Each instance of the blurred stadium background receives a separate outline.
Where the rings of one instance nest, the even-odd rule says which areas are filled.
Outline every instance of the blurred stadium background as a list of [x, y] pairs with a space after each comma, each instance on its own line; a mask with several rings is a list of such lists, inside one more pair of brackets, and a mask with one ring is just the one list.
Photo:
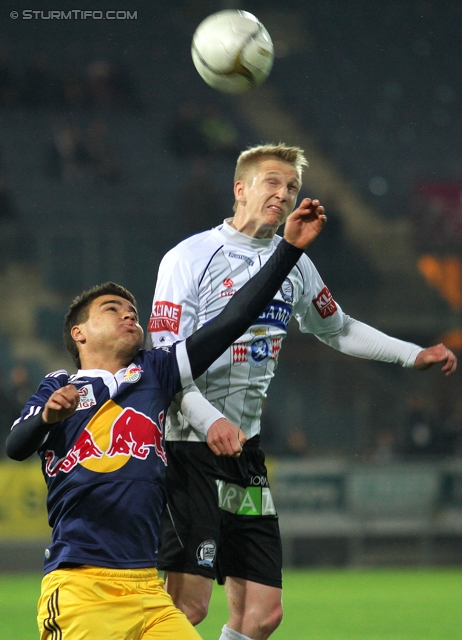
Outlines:
[[[25, 19], [17, 3], [4, 0], [0, 13], [0, 285], [3, 307], [0, 317], [0, 386], [2, 442], [19, 410], [46, 372], [60, 368], [74, 369], [61, 344], [62, 317], [72, 297], [86, 287], [110, 278], [130, 288], [138, 299], [143, 327], [147, 324], [158, 264], [163, 254], [183, 237], [220, 223], [232, 208], [232, 176], [238, 151], [265, 140], [302, 146], [310, 162], [302, 193], [323, 200], [330, 222], [309, 252], [330, 290], [347, 313], [395, 336], [427, 346], [443, 340], [460, 356], [462, 351], [462, 50], [460, 44], [462, 6], [459, 2], [399, 1], [288, 0], [284, 2], [249, 0], [245, 3], [209, 1], [126, 2], [111, 21], [75, 13], [73, 19], [50, 19], [48, 2]], [[437, 369], [424, 373], [344, 357], [293, 327], [284, 348], [263, 416], [263, 438], [282, 526], [287, 567], [442, 565], [462, 564], [462, 404], [460, 371], [448, 380]], [[246, 9], [258, 16], [273, 37], [276, 59], [268, 82], [250, 94], [229, 97], [212, 90], [197, 76], [190, 57], [191, 35], [204, 16], [224, 8]], [[6, 460], [0, 450], [0, 571], [40, 570], [48, 531], [44, 513], [45, 492], [37, 461], [20, 465]], [[75, 3], [61, 0], [59, 11], [75, 10]], [[112, 3], [100, 0], [97, 11], [114, 10]]]

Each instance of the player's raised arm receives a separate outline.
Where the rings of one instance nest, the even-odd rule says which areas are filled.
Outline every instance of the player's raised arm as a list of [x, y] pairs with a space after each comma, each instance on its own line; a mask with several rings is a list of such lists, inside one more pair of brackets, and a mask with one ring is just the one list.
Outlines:
[[222, 312], [218, 316], [187, 338], [186, 343], [193, 378], [197, 378], [238, 338], [244, 333], [271, 301], [286, 277], [297, 262], [306, 247], [314, 240], [322, 229], [326, 221], [323, 209], [316, 200], [305, 199], [299, 207], [287, 219], [284, 237], [271, 257], [258, 273], [254, 276], [235, 294]]

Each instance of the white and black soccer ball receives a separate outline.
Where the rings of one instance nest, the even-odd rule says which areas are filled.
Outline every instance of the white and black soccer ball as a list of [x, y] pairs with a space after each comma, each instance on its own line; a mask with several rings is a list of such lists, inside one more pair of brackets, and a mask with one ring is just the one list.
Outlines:
[[270, 73], [273, 64], [274, 52], [272, 41], [268, 32], [261, 22], [249, 12], [238, 10], [223, 10], [210, 15], [201, 22], [195, 31], [192, 42], [192, 58], [197, 71], [207, 84], [220, 91], [227, 93], [243, 93], [262, 83]]

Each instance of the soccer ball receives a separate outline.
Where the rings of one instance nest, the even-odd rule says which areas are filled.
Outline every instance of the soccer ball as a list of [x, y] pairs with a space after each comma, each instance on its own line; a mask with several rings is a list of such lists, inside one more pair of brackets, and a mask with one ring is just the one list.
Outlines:
[[224, 10], [210, 15], [201, 22], [195, 31], [192, 42], [192, 58], [197, 71], [207, 84], [220, 91], [227, 93], [243, 93], [262, 83], [270, 73], [274, 57], [274, 52], [271, 37], [261, 22], [253, 14], [240, 10]]

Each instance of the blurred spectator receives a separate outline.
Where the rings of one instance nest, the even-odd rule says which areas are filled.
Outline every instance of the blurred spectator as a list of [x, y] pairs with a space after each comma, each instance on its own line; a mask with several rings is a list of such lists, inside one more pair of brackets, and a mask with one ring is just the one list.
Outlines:
[[93, 174], [96, 181], [114, 184], [120, 182], [121, 178], [121, 172], [119, 162], [109, 140], [106, 124], [104, 120], [99, 119], [91, 122], [88, 131], [86, 142], [86, 153], [93, 169]]
[[403, 453], [408, 456], [426, 456], [434, 454], [435, 432], [432, 417], [428, 408], [426, 398], [422, 394], [417, 393], [410, 396], [408, 400], [408, 415], [406, 423], [405, 440], [404, 439]]
[[19, 223], [18, 208], [11, 190], [7, 188], [3, 174], [0, 171], [0, 271], [4, 270], [8, 263], [15, 259], [20, 239], [18, 237], [20, 224]]
[[27, 401], [35, 392], [35, 386], [31, 381], [28, 367], [24, 363], [20, 362], [13, 366], [10, 375], [10, 392], [13, 400], [21, 409], [25, 405]]
[[200, 128], [204, 135], [206, 140], [209, 153], [214, 156], [221, 156], [229, 158], [234, 161], [240, 152], [240, 148], [237, 130], [229, 117], [219, 110], [215, 105], [210, 104], [206, 107], [201, 120]]
[[138, 92], [136, 84], [134, 80], [134, 76], [133, 72], [126, 70], [120, 66], [114, 65], [112, 72], [112, 78], [111, 80], [117, 104], [126, 109], [131, 110], [140, 110], [142, 106], [142, 102]]
[[223, 220], [230, 212], [232, 205], [231, 201], [229, 209], [225, 209], [223, 199], [214, 186], [208, 162], [202, 158], [195, 158], [191, 165], [190, 176], [180, 193], [175, 212], [175, 217], [178, 222], [178, 227], [182, 238], [207, 229], [215, 225], [217, 220]]
[[16, 105], [18, 100], [18, 90], [16, 81], [10, 65], [9, 55], [4, 51], [0, 51], [0, 106], [10, 107]]
[[0, 377], [0, 458], [6, 458], [5, 449], [5, 442], [13, 423], [19, 416], [24, 405], [18, 403], [5, 387], [4, 381]]
[[167, 135], [167, 142], [170, 149], [177, 157], [187, 159], [207, 156], [209, 151], [207, 140], [201, 128], [200, 110], [194, 102], [185, 102], [180, 105], [178, 110], [174, 117]]
[[445, 456], [452, 456], [461, 452], [462, 438], [462, 400], [456, 399], [452, 405], [446, 401], [440, 404], [436, 420], [434, 443], [434, 449], [435, 453]]
[[[374, 266], [359, 252], [357, 247], [351, 245], [344, 230], [344, 224], [341, 215], [336, 212], [335, 204], [327, 202], [324, 205], [328, 219], [328, 223], [318, 241], [310, 246], [309, 255], [324, 281], [335, 297], [336, 292], [355, 292], [359, 290], [364, 293], [371, 292], [377, 293], [380, 287], [380, 276]], [[301, 194], [299, 198], [306, 197], [306, 194]]]
[[133, 73], [126, 70], [121, 66], [103, 59], [97, 59], [90, 63], [86, 71], [86, 99], [89, 106], [92, 107], [105, 106], [120, 107], [131, 110], [140, 109], [142, 105], [137, 89]]
[[375, 436], [375, 446], [372, 455], [372, 460], [379, 464], [387, 464], [395, 459], [395, 440], [393, 432], [387, 428], [383, 428], [378, 430]]
[[89, 105], [93, 107], [98, 106], [104, 106], [113, 103], [115, 95], [112, 79], [113, 75], [113, 70], [112, 66], [108, 61], [99, 59], [94, 61], [88, 66], [86, 75], [87, 81], [87, 96]]
[[53, 133], [52, 143], [48, 153], [47, 165], [49, 176], [64, 182], [74, 182], [80, 180], [83, 176], [84, 168], [88, 165], [90, 158], [87, 150], [82, 140], [80, 132], [75, 128], [67, 124], [56, 127]]
[[73, 66], [66, 66], [60, 76], [58, 83], [58, 96], [57, 103], [60, 108], [69, 109], [74, 109], [83, 106], [85, 102], [85, 85], [78, 72]]
[[306, 457], [309, 453], [309, 445], [307, 435], [304, 429], [300, 427], [295, 427], [288, 430], [286, 438], [285, 446], [281, 452], [282, 455], [298, 458]]
[[18, 215], [18, 209], [12, 193], [6, 186], [4, 177], [0, 170], [0, 222], [2, 226], [6, 223], [13, 224], [17, 221]]
[[21, 103], [27, 107], [32, 107], [49, 106], [57, 103], [57, 97], [56, 82], [50, 69], [47, 56], [41, 53], [36, 53], [31, 62], [26, 68], [24, 72], [22, 83], [20, 99]]

